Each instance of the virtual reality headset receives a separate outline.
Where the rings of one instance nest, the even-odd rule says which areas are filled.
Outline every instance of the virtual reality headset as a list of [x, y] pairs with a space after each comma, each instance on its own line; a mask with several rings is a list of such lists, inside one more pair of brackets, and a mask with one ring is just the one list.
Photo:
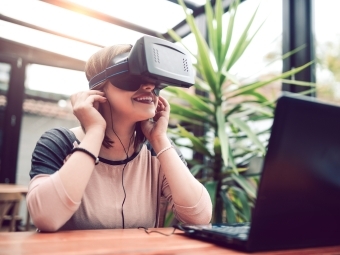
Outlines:
[[98, 89], [102, 82], [109, 80], [111, 84], [121, 89], [131, 91], [137, 91], [141, 84], [154, 84], [156, 89], [152, 92], [158, 96], [160, 90], [168, 86], [174, 86], [188, 88], [194, 84], [194, 72], [190, 56], [184, 49], [171, 42], [158, 38], [150, 36], [144, 36], [135, 43], [130, 52], [120, 54], [112, 59], [106, 69], [92, 78], [89, 82], [90, 89]]

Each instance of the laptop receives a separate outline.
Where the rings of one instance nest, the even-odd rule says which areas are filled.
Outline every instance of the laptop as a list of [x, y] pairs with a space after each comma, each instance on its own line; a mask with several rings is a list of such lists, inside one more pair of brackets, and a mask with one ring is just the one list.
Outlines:
[[288, 93], [283, 95], [278, 99], [266, 155], [263, 162], [260, 182], [257, 193], [257, 199], [252, 214], [252, 219], [250, 223], [191, 225], [184, 224], [177, 226], [188, 236], [249, 252], [340, 245], [340, 107], [318, 101], [317, 99]]

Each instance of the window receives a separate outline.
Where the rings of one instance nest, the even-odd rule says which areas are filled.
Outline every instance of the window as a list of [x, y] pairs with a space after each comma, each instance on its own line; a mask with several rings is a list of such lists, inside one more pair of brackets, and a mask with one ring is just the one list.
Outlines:
[[333, 103], [340, 104], [340, 28], [338, 25], [340, 22], [340, 18], [338, 14], [338, 11], [340, 7], [340, 2], [337, 0], [314, 0], [315, 8], [315, 46], [317, 63], [316, 68], [317, 96], [320, 99]]

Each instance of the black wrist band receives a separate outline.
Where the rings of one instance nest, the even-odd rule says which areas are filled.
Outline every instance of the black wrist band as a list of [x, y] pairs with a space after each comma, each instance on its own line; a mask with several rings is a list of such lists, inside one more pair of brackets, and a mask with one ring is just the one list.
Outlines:
[[94, 157], [96, 156], [87, 150], [83, 148], [77, 147], [76, 147], [72, 149], [71, 153], [74, 153], [76, 151], [81, 151], [87, 154], [92, 157], [95, 161], [95, 165], [97, 165], [99, 163], [99, 159], [98, 157]]

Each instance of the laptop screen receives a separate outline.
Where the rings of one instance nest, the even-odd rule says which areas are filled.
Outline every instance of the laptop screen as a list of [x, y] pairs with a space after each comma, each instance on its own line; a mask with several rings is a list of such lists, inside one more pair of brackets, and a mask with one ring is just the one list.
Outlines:
[[340, 107], [320, 102], [314, 99], [297, 95], [284, 94], [278, 101], [267, 153], [265, 159], [255, 208], [253, 212], [249, 239], [257, 246], [264, 246], [268, 247], [269, 243], [274, 247], [281, 246], [304, 246], [340, 243], [340, 137]]
[[252, 215], [248, 239], [234, 239], [216, 224], [212, 227], [202, 226], [198, 228], [191, 227], [185, 228], [186, 233], [199, 238], [235, 246], [250, 251], [288, 249], [317, 246], [340, 245], [340, 107], [320, 102], [315, 99], [293, 94], [284, 94], [277, 102], [267, 153], [265, 157], [255, 206]]

